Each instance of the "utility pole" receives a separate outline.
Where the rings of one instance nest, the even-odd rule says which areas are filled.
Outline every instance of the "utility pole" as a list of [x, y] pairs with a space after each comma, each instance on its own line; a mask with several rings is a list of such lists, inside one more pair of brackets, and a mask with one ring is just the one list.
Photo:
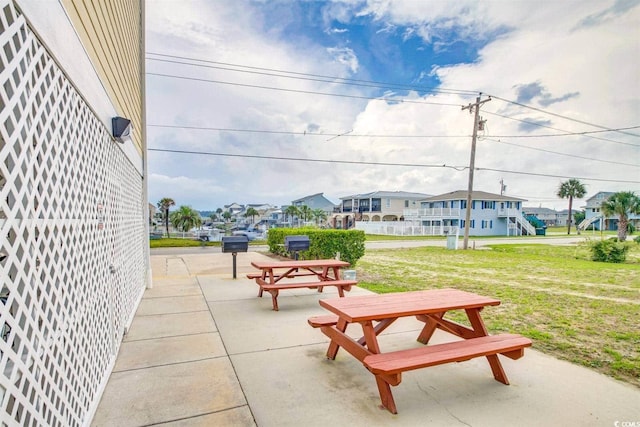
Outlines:
[[469, 113], [474, 113], [474, 124], [472, 138], [472, 143], [470, 159], [467, 201], [466, 206], [465, 229], [464, 234], [463, 249], [468, 249], [469, 231], [470, 227], [472, 204], [473, 181], [474, 177], [476, 144], [478, 128], [480, 124], [479, 110], [481, 105], [491, 100], [490, 97], [482, 101], [481, 100], [482, 93], [480, 93], [476, 99], [475, 103], [462, 108], [462, 110], [469, 109]]

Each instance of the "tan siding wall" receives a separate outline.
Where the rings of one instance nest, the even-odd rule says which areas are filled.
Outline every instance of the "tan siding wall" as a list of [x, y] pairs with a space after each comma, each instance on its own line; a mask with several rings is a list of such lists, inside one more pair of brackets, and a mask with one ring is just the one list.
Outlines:
[[131, 120], [134, 128], [133, 141], [141, 155], [144, 150], [144, 119], [143, 115], [144, 41], [143, 0], [61, 0], [91, 59], [97, 72], [119, 115]]

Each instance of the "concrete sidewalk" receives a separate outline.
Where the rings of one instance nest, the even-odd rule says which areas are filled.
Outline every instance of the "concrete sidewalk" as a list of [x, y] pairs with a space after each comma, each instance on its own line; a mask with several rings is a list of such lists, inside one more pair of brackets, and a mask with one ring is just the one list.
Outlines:
[[[401, 385], [392, 388], [399, 413], [395, 415], [379, 408], [379, 397], [373, 375], [345, 351], [339, 352], [335, 361], [325, 360], [328, 340], [321, 332], [308, 326], [306, 319], [313, 315], [327, 313], [317, 304], [320, 298], [337, 297], [336, 289], [327, 289], [321, 294], [309, 289], [282, 291], [279, 297], [280, 312], [273, 312], [270, 295], [258, 298], [256, 284], [243, 275], [254, 270], [249, 262], [266, 257], [256, 252], [238, 253], [238, 279], [232, 279], [231, 254], [155, 255], [151, 258], [155, 287], [146, 291], [130, 329], [121, 347], [115, 367], [92, 423], [96, 426], [141, 426], [145, 425], [208, 426], [406, 426], [591, 426], [640, 425], [640, 389], [527, 348], [521, 360], [500, 358], [512, 385], [506, 386], [495, 381], [485, 358], [404, 373]], [[414, 343], [420, 325], [411, 319], [402, 319], [384, 332], [379, 341], [384, 348], [401, 348]], [[445, 333], [435, 333], [434, 342], [448, 340]], [[357, 287], [345, 296], [369, 292]], [[488, 318], [494, 308], [489, 307], [482, 313]]]

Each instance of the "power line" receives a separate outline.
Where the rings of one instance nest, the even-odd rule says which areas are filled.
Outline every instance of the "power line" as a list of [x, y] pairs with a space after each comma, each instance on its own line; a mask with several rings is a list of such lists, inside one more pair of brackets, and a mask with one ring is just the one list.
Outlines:
[[[561, 118], [567, 120], [586, 125], [609, 131], [614, 131], [613, 129], [608, 127], [584, 121], [555, 113], [535, 107], [520, 103], [496, 96], [490, 95], [494, 98], [508, 103], [539, 112], [545, 114]], [[618, 130], [617, 132], [627, 135], [636, 137], [640, 137], [640, 135], [628, 132]]]
[[[372, 97], [312, 91], [307, 91], [292, 89], [271, 87], [267, 86], [243, 84], [239, 83], [197, 78], [184, 76], [172, 75], [157, 73], [147, 73], [147, 75], [153, 75], [163, 77], [222, 84], [241, 87], [256, 88], [279, 91], [308, 94], [339, 97], [357, 99], [376, 100], [380, 100], [392, 102], [409, 103], [429, 105], [440, 105], [445, 106], [460, 107], [460, 104], [421, 101], [383, 97]], [[566, 135], [583, 135], [590, 138], [625, 145], [636, 147], [640, 146], [636, 144], [627, 143], [589, 135], [583, 132], [575, 133], [568, 132], [563, 130], [533, 122], [530, 122], [496, 113], [485, 111], [485, 113], [517, 121], [562, 132], [566, 132]], [[413, 137], [423, 137], [421, 136], [410, 136], [404, 135], [392, 136], [386, 135], [383, 137], [402, 137], [406, 138]], [[274, 131], [260, 131], [264, 133], [277, 133]], [[356, 135], [362, 136], [379, 137], [375, 135]], [[604, 131], [613, 131], [613, 129], [608, 129]], [[244, 130], [235, 130], [239, 132]], [[430, 136], [434, 138], [439, 136]]]
[[[506, 116], [498, 113], [488, 111], [484, 111], [484, 113], [500, 117], [507, 119], [521, 122], [530, 125], [540, 127], [557, 131], [564, 132], [568, 135], [574, 135], [567, 131], [543, 124], [515, 118], [515, 117]], [[594, 136], [589, 134], [577, 133], [579, 134], [592, 139], [604, 141], [618, 144], [631, 146], [635, 147], [639, 147], [640, 145], [618, 141], [600, 137]], [[603, 132], [607, 132], [611, 130], [606, 130]]]
[[[206, 127], [170, 125], [151, 124], [147, 124], [148, 127], [155, 127], [175, 129], [205, 130], [210, 131], [237, 132], [267, 134], [277, 134], [299, 136], [314, 136], [331, 137], [328, 141], [335, 138], [344, 136], [349, 137], [388, 138], [454, 138], [458, 139], [470, 137], [467, 135], [399, 135], [359, 134], [354, 134], [349, 132], [341, 133], [331, 133], [282, 131], [267, 130], [228, 128]], [[640, 164], [631, 164], [581, 156], [526, 146], [515, 144], [485, 136], [481, 139], [521, 148], [580, 159], [634, 167], [640, 167]], [[598, 133], [603, 131], [594, 131]]]
[[308, 136], [339, 137], [337, 136], [354, 137], [387, 138], [469, 138], [471, 135], [407, 135], [379, 134], [327, 133], [304, 131], [285, 131], [267, 130], [249, 129], [227, 128], [205, 127], [170, 125], [152, 124], [147, 124], [148, 127], [174, 128], [181, 129], [205, 130], [218, 131], [238, 132], [255, 133]]
[[370, 165], [377, 166], [392, 166], [411, 167], [434, 168], [448, 168], [461, 171], [467, 168], [467, 166], [455, 166], [443, 164], [418, 164], [400, 163], [378, 162], [355, 161], [324, 159], [294, 158], [290, 157], [268, 156], [222, 153], [185, 150], [179, 150], [152, 148], [148, 148], [147, 151], [166, 152], [170, 153], [204, 155], [213, 156], [228, 157], [247, 158], [273, 160], [295, 161], [323, 163], [342, 164]]
[[[374, 87], [384, 89], [395, 89], [412, 90], [426, 92], [454, 94], [464, 94], [468, 95], [477, 93], [478, 91], [441, 88], [374, 81], [306, 73], [262, 67], [252, 66], [187, 57], [150, 52], [146, 54], [158, 56], [185, 60], [202, 62], [208, 64], [216, 64], [216, 66], [209, 66], [201, 64], [196, 64], [178, 61], [173, 61], [147, 57], [146, 59], [150, 60], [203, 67], [233, 71], [299, 79], [332, 83], [349, 84], [357, 86], [363, 86]], [[247, 70], [239, 70], [235, 68], [243, 68]]]
[[[351, 85], [373, 87], [384, 89], [398, 89], [464, 95], [476, 94], [478, 91], [429, 87], [353, 79], [276, 69], [243, 65], [181, 56], [164, 54], [155, 52], [148, 52], [148, 54], [162, 57], [201, 62], [207, 64], [217, 64], [214, 66], [146, 57], [150, 60], [160, 61], [185, 65], [214, 68], [232, 71], [267, 75], [288, 78], [292, 78], [330, 83], [349, 84]], [[573, 118], [503, 98], [495, 95], [490, 96], [505, 102], [542, 113], [601, 129], [606, 132], [616, 132], [631, 136], [640, 137], [640, 135], [624, 131], [637, 128], [637, 126], [628, 128], [612, 128]], [[604, 139], [608, 141], [635, 146], [637, 145]], [[265, 89], [280, 90], [286, 90], [270, 87], [260, 87]], [[512, 117], [496, 114], [504, 118], [519, 120]], [[366, 97], [363, 99], [387, 99], [385, 98], [370, 98]], [[530, 124], [541, 126], [540, 124], [528, 122]], [[333, 96], [344, 96], [339, 94], [333, 94]], [[453, 104], [436, 104], [440, 105], [455, 105]], [[242, 71], [236, 68], [245, 68]], [[408, 99], [401, 102], [410, 102]], [[317, 93], [324, 95], [329, 95], [325, 93]], [[586, 131], [583, 135], [590, 133]], [[155, 73], [146, 73], [153, 75]], [[413, 103], [422, 103], [417, 101]]]
[[[628, 127], [625, 127], [608, 130], [585, 131], [583, 132], [574, 132], [551, 134], [527, 135], [492, 135], [493, 137], [500, 138], [498, 137], [507, 138], [533, 138], [552, 137], [575, 136], [582, 136], [594, 134], [599, 133], [604, 133], [614, 131], [628, 130], [632, 129], [636, 129], [640, 128], [640, 126], [632, 126]], [[503, 117], [512, 119], [511, 117], [507, 116], [501, 116]], [[530, 124], [534, 124], [533, 122]]]
[[[235, 132], [258, 133], [309, 136], [339, 136], [344, 135], [337, 133], [328, 133], [305, 131], [284, 131], [272, 130], [250, 129], [211, 127], [206, 127], [178, 125], [147, 124], [147, 127], [153, 127], [200, 130]], [[453, 135], [405, 134], [355, 134], [351, 133], [343, 136], [354, 137], [383, 138], [470, 138], [472, 135]], [[556, 134], [524, 135], [491, 135], [492, 138], [538, 138], [551, 137], [574, 136], [580, 136], [588, 134], [608, 132], [604, 130], [597, 130], [599, 131], [579, 132]], [[631, 129], [640, 128], [640, 126], [621, 128], [619, 129]]]
[[515, 171], [498, 169], [488, 168], [476, 168], [477, 171], [488, 171], [504, 173], [522, 175], [534, 176], [554, 178], [559, 178], [568, 179], [575, 178], [573, 179], [583, 180], [605, 182], [623, 183], [640, 184], [640, 181], [619, 180], [609, 179], [582, 177], [563, 175], [546, 174], [529, 172]]
[[640, 167], [640, 164], [631, 164], [600, 159], [585, 157], [572, 154], [557, 152], [534, 147], [524, 146], [507, 142], [492, 138], [484, 137], [483, 140], [487, 140], [520, 148], [533, 150], [552, 154], [570, 157], [580, 159], [600, 162], [612, 164], [628, 166], [635, 167]]
[[[243, 154], [238, 154], [196, 151], [186, 150], [178, 150], [155, 148], [148, 148], [147, 151], [181, 154], [203, 155], [223, 157], [248, 158], [270, 160], [294, 161], [324, 163], [361, 165], [384, 166], [416, 167], [427, 168], [447, 168], [462, 171], [469, 168], [466, 166], [457, 166], [442, 164], [418, 164], [400, 163], [378, 162], [352, 161], [343, 160], [321, 159], [298, 158], [271, 156], [263, 156]], [[563, 178], [567, 179], [572, 178], [583, 180], [622, 183], [640, 183], [640, 181], [633, 181], [593, 178], [547, 174], [524, 172], [486, 168], [474, 168], [478, 171], [489, 171], [513, 174], [526, 175], [554, 178]]]
[[282, 88], [268, 86], [244, 84], [233, 82], [229, 82], [209, 79], [205, 79], [190, 77], [156, 73], [145, 73], [148, 75], [204, 82], [243, 87], [265, 89], [278, 91], [298, 93], [340, 97], [357, 99], [376, 100], [381, 100], [398, 103], [410, 103], [428, 105], [436, 105], [460, 107], [460, 104], [446, 103], [431, 102], [412, 100], [383, 97], [372, 97], [342, 94], [330, 93]]

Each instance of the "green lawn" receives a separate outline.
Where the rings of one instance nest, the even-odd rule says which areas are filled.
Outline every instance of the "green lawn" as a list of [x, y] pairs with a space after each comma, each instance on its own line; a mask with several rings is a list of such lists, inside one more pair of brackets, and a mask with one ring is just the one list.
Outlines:
[[[580, 364], [640, 387], [640, 245], [633, 244], [625, 264], [598, 263], [589, 260], [590, 252], [586, 245], [574, 246], [526, 245], [510, 244], [506, 245], [493, 245], [488, 249], [468, 251], [455, 251], [432, 247], [403, 249], [368, 250], [357, 266], [359, 285], [379, 293], [425, 289], [452, 287], [498, 298], [503, 302], [499, 307], [489, 307], [483, 311], [483, 318], [492, 333], [507, 332], [520, 333], [533, 339], [535, 348], [556, 357]], [[455, 313], [454, 320], [463, 321], [464, 315]]]

